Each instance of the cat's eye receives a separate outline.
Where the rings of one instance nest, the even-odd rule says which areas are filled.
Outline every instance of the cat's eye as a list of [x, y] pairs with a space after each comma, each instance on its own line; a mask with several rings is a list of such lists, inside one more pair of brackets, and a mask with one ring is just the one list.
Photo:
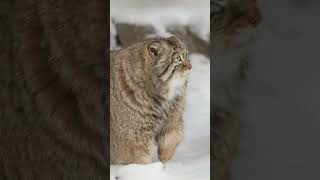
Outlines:
[[179, 55], [176, 62], [179, 64], [183, 63], [182, 62], [182, 60], [180, 56]]
[[175, 54], [174, 57], [174, 63], [179, 64], [183, 63], [182, 62], [181, 56], [179, 54]]

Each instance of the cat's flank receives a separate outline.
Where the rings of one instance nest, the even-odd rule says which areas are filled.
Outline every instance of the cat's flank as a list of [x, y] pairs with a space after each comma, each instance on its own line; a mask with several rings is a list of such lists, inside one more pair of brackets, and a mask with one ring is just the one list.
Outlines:
[[111, 164], [144, 164], [152, 162], [152, 150], [154, 145], [158, 146], [158, 157], [160, 161], [165, 162], [171, 159], [175, 151], [176, 146], [183, 140], [183, 118], [185, 90], [187, 83], [187, 79], [192, 67], [188, 58], [188, 51], [180, 41], [174, 37], [166, 38], [151, 39], [133, 45], [125, 49], [111, 53], [110, 80], [110, 109], [111, 113], [110, 134], [110, 150]]

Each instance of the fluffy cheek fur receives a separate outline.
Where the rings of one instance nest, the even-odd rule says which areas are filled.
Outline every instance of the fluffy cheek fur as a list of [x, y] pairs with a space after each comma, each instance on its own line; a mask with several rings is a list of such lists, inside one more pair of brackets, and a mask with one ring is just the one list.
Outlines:
[[187, 78], [191, 71], [192, 70], [183, 70], [185, 71], [180, 71], [176, 72], [170, 80], [169, 79], [168, 85], [169, 89], [167, 95], [168, 100], [172, 100], [173, 99], [177, 96], [181, 95], [182, 94], [182, 90], [185, 85], [187, 81]]

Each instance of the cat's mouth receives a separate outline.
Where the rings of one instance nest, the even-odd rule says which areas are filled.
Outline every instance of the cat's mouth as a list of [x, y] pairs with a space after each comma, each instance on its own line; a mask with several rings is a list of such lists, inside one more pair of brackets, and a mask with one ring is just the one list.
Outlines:
[[189, 75], [192, 69], [192, 65], [191, 65], [190, 61], [183, 61], [180, 66], [181, 67], [176, 67], [172, 74], [172, 76], [185, 77]]

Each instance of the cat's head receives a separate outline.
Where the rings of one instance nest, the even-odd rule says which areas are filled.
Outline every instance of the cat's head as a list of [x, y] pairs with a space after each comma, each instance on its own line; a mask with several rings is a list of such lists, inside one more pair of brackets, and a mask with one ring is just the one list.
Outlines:
[[147, 63], [152, 65], [148, 69], [152, 70], [152, 74], [157, 76], [156, 79], [167, 85], [168, 89], [167, 90], [168, 98], [171, 99], [178, 95], [180, 91], [186, 86], [187, 78], [191, 71], [192, 66], [188, 57], [188, 51], [184, 45], [181, 41], [174, 37], [170, 37], [168, 38], [162, 38], [150, 40], [147, 45], [146, 48], [147, 53], [150, 58], [146, 58], [151, 62]]
[[181, 41], [174, 37], [167, 38], [161, 38], [150, 40], [146, 48], [148, 54], [151, 58], [151, 63], [153, 64], [151, 68], [154, 73], [155, 71], [159, 79], [165, 82], [169, 81], [175, 78], [186, 78], [191, 71], [192, 66], [188, 57], [188, 51]]

